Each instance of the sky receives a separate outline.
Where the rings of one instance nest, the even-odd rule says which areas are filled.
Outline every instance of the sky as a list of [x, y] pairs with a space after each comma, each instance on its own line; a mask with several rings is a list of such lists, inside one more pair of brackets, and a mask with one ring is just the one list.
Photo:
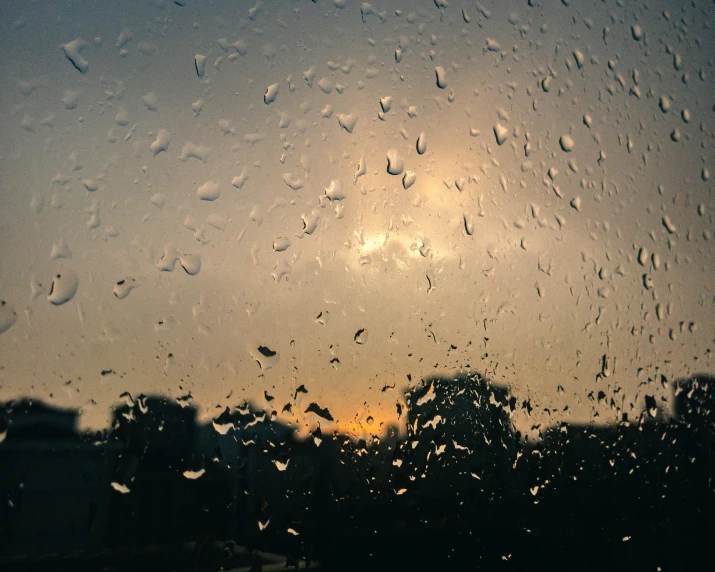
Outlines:
[[[714, 277], [713, 232], [713, 4], [704, 0], [682, 5], [668, 2], [470, 2], [440, 1], [359, 3], [355, 0], [255, 2], [38, 1], [0, 6], [0, 401], [27, 395], [81, 411], [83, 427], [103, 427], [123, 392], [190, 396], [205, 420], [246, 400], [280, 413], [303, 432], [315, 427], [376, 434], [396, 422], [405, 389], [428, 376], [477, 371], [534, 408], [513, 412], [514, 424], [523, 430], [560, 421], [608, 423], [641, 415], [647, 394], [667, 413], [672, 395], [668, 382], [698, 372], [712, 372]], [[333, 422], [304, 411], [312, 401], [329, 410]]]

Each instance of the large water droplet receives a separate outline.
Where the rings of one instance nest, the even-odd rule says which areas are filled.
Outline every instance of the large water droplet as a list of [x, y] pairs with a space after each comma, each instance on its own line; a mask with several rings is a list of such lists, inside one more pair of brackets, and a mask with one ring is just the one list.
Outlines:
[[54, 277], [52, 285], [47, 299], [54, 305], [61, 305], [72, 299], [76, 294], [79, 284], [79, 277], [77, 273], [71, 270], [65, 270], [58, 273]]
[[393, 147], [387, 151], [387, 172], [392, 175], [397, 175], [401, 174], [404, 168], [404, 160]]

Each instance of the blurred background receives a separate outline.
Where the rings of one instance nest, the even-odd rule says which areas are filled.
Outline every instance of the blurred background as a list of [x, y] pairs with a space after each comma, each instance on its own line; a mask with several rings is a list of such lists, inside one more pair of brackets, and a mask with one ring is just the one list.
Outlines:
[[[103, 566], [138, 549], [150, 568], [178, 554], [172, 566], [283, 566], [287, 557], [333, 565], [350, 530], [367, 561], [421, 535], [433, 535], [435, 566], [455, 550], [474, 563], [470, 535], [483, 557], [520, 570], [518, 555], [558, 541], [534, 528], [570, 508], [561, 554], [580, 554], [578, 538], [618, 543], [613, 558], [634, 570], [642, 547], [677, 533], [680, 550], [695, 555], [703, 507], [712, 502], [712, 360], [715, 251], [713, 247], [713, 3], [535, 0], [506, 2], [309, 0], [253, 1], [36, 1], [0, 4], [0, 463], [3, 467], [1, 558], [100, 558]], [[445, 514], [421, 515], [440, 498]], [[497, 524], [489, 531], [479, 515], [483, 509]], [[646, 566], [672, 565], [653, 556]], [[646, 527], [648, 543], [632, 531]]]

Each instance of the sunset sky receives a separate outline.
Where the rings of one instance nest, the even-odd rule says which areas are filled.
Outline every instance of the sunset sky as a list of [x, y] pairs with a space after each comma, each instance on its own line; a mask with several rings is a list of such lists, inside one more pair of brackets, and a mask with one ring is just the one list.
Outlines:
[[[83, 426], [102, 427], [122, 392], [192, 396], [204, 419], [245, 400], [280, 411], [302, 384], [308, 392], [287, 418], [303, 430], [315, 426], [376, 433], [395, 421], [404, 390], [426, 376], [476, 370], [534, 406], [531, 419], [518, 410], [513, 421], [522, 428], [564, 420], [606, 422], [640, 415], [646, 395], [653, 395], [667, 412], [671, 389], [660, 381], [712, 370], [714, 277], [713, 221], [713, 3], [703, 1], [681, 8], [670, 3], [488, 2], [372, 2], [345, 0], [262, 2], [42, 1], [0, 4], [0, 341], [0, 401], [28, 395], [82, 411]], [[303, 411], [311, 401], [330, 410], [334, 424]]]

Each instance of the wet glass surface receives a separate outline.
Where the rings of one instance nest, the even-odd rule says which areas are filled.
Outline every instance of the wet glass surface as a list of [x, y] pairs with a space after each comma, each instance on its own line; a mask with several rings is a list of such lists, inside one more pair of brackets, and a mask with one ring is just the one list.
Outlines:
[[681, 569], [712, 553], [713, 467], [713, 182], [713, 3], [538, 0], [504, 2], [308, 0], [244, 1], [37, 1], [0, 4], [0, 565], [24, 569], [61, 564], [77, 568], [255, 569], [285, 566], [394, 570], [427, 565], [472, 569]]

